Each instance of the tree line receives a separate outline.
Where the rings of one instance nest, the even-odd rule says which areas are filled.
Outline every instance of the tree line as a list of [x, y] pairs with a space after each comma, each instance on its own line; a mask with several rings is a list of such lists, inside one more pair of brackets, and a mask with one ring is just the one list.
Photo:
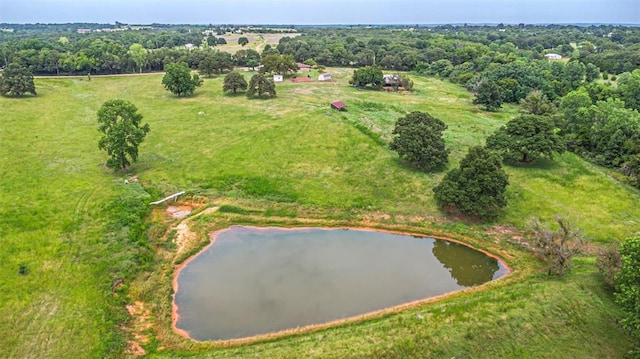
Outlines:
[[[465, 26], [446, 25], [435, 27], [359, 27], [297, 28], [303, 36], [282, 38], [277, 46], [267, 46], [259, 56], [276, 53], [293, 56], [298, 63], [311, 59], [322, 66], [377, 66], [391, 70], [429, 72], [452, 78], [456, 82], [465, 84], [478, 74], [495, 65], [504, 65], [518, 61], [527, 63], [536, 60], [545, 60], [544, 54], [553, 52], [587, 65], [591, 64], [601, 70], [614, 75], [640, 67], [640, 29], [633, 27], [611, 26], [535, 26], [531, 25]], [[227, 26], [212, 27], [202, 26], [161, 26], [154, 24], [152, 29], [76, 34], [77, 27], [70, 26], [59, 28], [43, 25], [41, 29], [19, 30], [12, 33], [0, 32], [0, 50], [5, 67], [10, 62], [16, 62], [31, 69], [34, 74], [81, 73], [93, 72], [97, 74], [134, 72], [136, 68], [128, 50], [132, 44], [139, 44], [149, 51], [146, 71], [161, 71], [168, 62], [185, 62], [195, 69], [201, 60], [201, 53], [193, 50], [207, 50], [226, 42], [219, 35], [236, 28]], [[185, 48], [188, 43], [194, 46], [192, 50]], [[234, 57], [237, 66], [238, 62], [242, 55]]]

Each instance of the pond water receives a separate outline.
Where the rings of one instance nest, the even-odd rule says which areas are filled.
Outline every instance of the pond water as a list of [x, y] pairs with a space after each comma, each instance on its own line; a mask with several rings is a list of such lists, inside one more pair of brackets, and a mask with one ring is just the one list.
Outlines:
[[508, 269], [496, 259], [462, 245], [442, 240], [366, 230], [305, 228], [301, 229], [263, 228], [235, 226], [216, 233], [214, 243], [197, 255], [182, 268], [177, 277], [178, 288], [174, 298], [177, 316], [176, 328], [186, 332], [191, 338], [202, 341], [235, 339], [343, 319], [443, 294], [490, 281], [508, 273]]

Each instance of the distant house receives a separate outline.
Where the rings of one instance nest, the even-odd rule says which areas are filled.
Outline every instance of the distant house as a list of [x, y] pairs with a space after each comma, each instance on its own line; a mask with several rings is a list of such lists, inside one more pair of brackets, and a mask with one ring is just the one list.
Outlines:
[[78, 30], [77, 28], [77, 33], [82, 34], [90, 33], [91, 31], [91, 29], [89, 29], [79, 28]]
[[283, 80], [283, 75], [274, 75], [273, 77], [273, 81], [276, 82], [282, 82]]
[[558, 54], [550, 53], [551, 54], [546, 54], [545, 57], [550, 60], [558, 60], [562, 59], [562, 56]]
[[345, 110], [347, 105], [341, 101], [335, 101], [331, 103], [331, 107], [336, 110], [341, 111]]
[[386, 74], [388, 75], [383, 75], [384, 85], [385, 86], [396, 86], [398, 85], [400, 80], [400, 76], [396, 74], [390, 75], [392, 74]]
[[297, 63], [297, 65], [299, 69], [300, 72], [309, 72], [311, 68], [311, 66], [303, 63]]
[[318, 76], [318, 81], [330, 81], [332, 79], [331, 74], [327, 73], [323, 73]]

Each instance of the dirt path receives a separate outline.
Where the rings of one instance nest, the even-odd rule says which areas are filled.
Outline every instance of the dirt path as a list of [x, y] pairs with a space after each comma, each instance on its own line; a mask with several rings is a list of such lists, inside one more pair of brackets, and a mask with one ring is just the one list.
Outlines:
[[197, 214], [193, 216], [187, 217], [174, 227], [176, 234], [175, 242], [177, 249], [175, 256], [176, 258], [180, 256], [184, 252], [186, 248], [189, 248], [192, 243], [197, 239], [197, 234], [190, 230], [189, 226], [189, 222], [193, 219], [204, 214], [208, 214], [217, 211], [219, 207], [214, 207], [208, 208]]

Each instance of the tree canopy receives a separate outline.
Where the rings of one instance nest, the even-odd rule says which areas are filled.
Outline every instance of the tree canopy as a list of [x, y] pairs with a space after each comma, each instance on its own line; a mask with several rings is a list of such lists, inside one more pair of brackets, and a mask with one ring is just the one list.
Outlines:
[[505, 160], [508, 160], [526, 163], [533, 161], [541, 157], [552, 159], [555, 153], [563, 153], [566, 149], [566, 145], [563, 138], [558, 133], [553, 122], [549, 117], [532, 115], [522, 115], [519, 117], [515, 118], [500, 128], [486, 139], [486, 144], [487, 148], [498, 151], [502, 155]]
[[269, 73], [280, 74], [284, 76], [290, 73], [294, 73], [298, 70], [298, 66], [293, 55], [270, 54], [263, 56], [262, 61], [263, 66], [259, 69], [261, 74]]
[[620, 246], [620, 252], [622, 261], [622, 265], [615, 278], [615, 280], [618, 291], [615, 295], [616, 301], [621, 307], [625, 315], [620, 322], [640, 341], [640, 244], [640, 236], [635, 236], [626, 239]]
[[26, 93], [30, 93], [36, 96], [36, 90], [33, 76], [29, 70], [16, 63], [11, 63], [6, 67], [2, 73], [2, 77], [0, 77], [0, 94], [7, 96], [20, 97]]
[[192, 75], [190, 70], [186, 63], [170, 63], [165, 68], [165, 74], [162, 80], [162, 83], [165, 88], [177, 96], [187, 96], [192, 95], [196, 87], [201, 85], [202, 81], [196, 73]]
[[115, 99], [104, 102], [97, 113], [98, 130], [103, 134], [98, 143], [100, 149], [106, 151], [109, 158], [107, 159], [106, 166], [115, 170], [121, 170], [127, 168], [131, 163], [137, 161], [138, 153], [138, 147], [143, 141], [150, 128], [148, 124], [141, 125], [143, 116], [137, 112], [136, 106], [130, 102], [123, 100]]
[[203, 74], [208, 77], [210, 77], [214, 74], [219, 74], [228, 71], [232, 70], [234, 66], [234, 62], [232, 57], [229, 53], [221, 51], [210, 50], [205, 52], [202, 58], [198, 64], [198, 70]]
[[502, 167], [500, 156], [494, 152], [478, 146], [470, 148], [468, 154], [462, 159], [459, 168], [449, 171], [438, 185], [433, 189], [437, 204], [446, 211], [484, 220], [496, 219], [500, 209], [507, 205], [505, 195], [508, 178]]
[[448, 126], [443, 122], [427, 113], [416, 111], [398, 119], [392, 133], [396, 136], [390, 144], [390, 148], [398, 153], [401, 158], [417, 168], [424, 170], [431, 170], [442, 166], [447, 163], [448, 151], [445, 147], [445, 142], [443, 136], [443, 132]]
[[549, 100], [545, 94], [538, 90], [532, 90], [527, 96], [526, 98], [520, 100], [521, 110], [522, 113], [536, 115], [550, 115], [554, 113], [556, 109], [553, 103]]
[[238, 90], [242, 91], [246, 90], [248, 85], [243, 75], [239, 73], [234, 71], [235, 72], [231, 72], [225, 76], [223, 87], [223, 91], [227, 92], [232, 91], [235, 96]]
[[495, 82], [488, 80], [484, 80], [478, 85], [476, 97], [473, 102], [476, 104], [480, 104], [485, 106], [486, 110], [491, 111], [496, 111], [502, 106], [503, 100], [502, 89]]
[[247, 97], [251, 98], [254, 97], [262, 98], [263, 97], [276, 97], [275, 85], [274, 81], [265, 77], [264, 75], [260, 74], [254, 74], [250, 80], [247, 93]]
[[139, 69], [139, 71], [141, 74], [143, 70], [143, 66], [146, 64], [147, 58], [147, 51], [143, 46], [143, 45], [136, 43], [135, 43], [130, 46], [129, 51], [130, 54]]
[[239, 37], [238, 42], [239, 45], [243, 46], [243, 47], [249, 43], [249, 41], [247, 37]]
[[354, 71], [352, 79], [350, 80], [350, 84], [360, 87], [365, 87], [369, 85], [376, 89], [380, 89], [384, 84], [384, 76], [381, 68], [374, 66], [366, 66], [361, 68]]

